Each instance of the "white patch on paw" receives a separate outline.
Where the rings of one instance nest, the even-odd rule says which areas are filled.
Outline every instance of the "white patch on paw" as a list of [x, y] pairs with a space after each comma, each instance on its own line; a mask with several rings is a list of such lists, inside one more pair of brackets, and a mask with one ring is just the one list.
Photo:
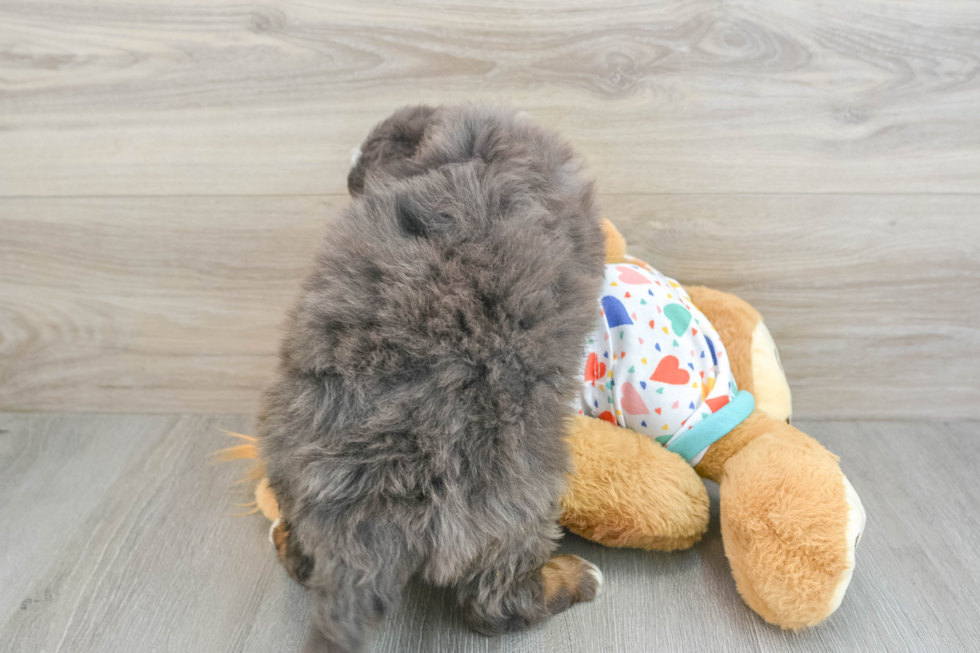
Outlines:
[[849, 506], [848, 523], [845, 535], [847, 546], [847, 566], [831, 598], [828, 615], [832, 613], [840, 606], [847, 588], [852, 578], [855, 565], [855, 549], [863, 533], [866, 523], [866, 514], [860, 499], [850, 482], [844, 476], [843, 480], [846, 498]]
[[604, 581], [604, 577], [600, 569], [595, 565], [587, 561], [583, 560], [583, 562], [586, 567], [586, 571], [595, 579], [597, 584], [596, 597], [598, 597], [602, 592]]
[[277, 518], [271, 525], [269, 531], [269, 536], [268, 534], [269, 541], [274, 547], [275, 545], [274, 539], [273, 535], [276, 528], [281, 522], [281, 518]]
[[350, 170], [354, 169], [358, 163], [362, 155], [362, 151], [358, 145], [351, 150], [350, 163]]

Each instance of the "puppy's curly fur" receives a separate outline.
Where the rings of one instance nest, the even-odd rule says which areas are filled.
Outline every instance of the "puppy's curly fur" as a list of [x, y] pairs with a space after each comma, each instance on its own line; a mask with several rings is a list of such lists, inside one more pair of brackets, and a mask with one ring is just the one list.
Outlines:
[[408, 577], [418, 572], [431, 583], [456, 585], [463, 612], [471, 626], [487, 635], [524, 628], [597, 592], [598, 570], [572, 555], [549, 560], [559, 534], [555, 519], [570, 460], [562, 436], [584, 337], [594, 322], [603, 260], [603, 238], [594, 206], [592, 186], [571, 148], [558, 136], [503, 108], [469, 106], [404, 108], [373, 129], [348, 180], [354, 202], [328, 226], [327, 237], [288, 321], [278, 378], [265, 395], [259, 426], [261, 452], [284, 519], [278, 547], [288, 572], [314, 592], [313, 625], [307, 647], [310, 651], [358, 651], [369, 628], [396, 602]]

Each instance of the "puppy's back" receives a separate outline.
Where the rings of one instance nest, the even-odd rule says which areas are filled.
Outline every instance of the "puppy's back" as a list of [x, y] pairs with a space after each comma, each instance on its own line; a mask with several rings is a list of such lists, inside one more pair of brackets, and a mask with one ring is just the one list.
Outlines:
[[327, 237], [292, 313], [281, 351], [280, 378], [267, 394], [260, 431], [271, 484], [291, 525], [295, 546], [313, 561], [308, 582], [316, 588], [335, 582], [338, 566], [364, 574], [390, 576], [392, 586], [418, 568], [437, 582], [450, 582], [494, 543], [507, 547], [507, 541], [552, 522], [568, 462], [561, 431], [583, 338], [593, 323], [602, 264], [602, 239], [590, 191], [570, 150], [553, 135], [498, 110], [468, 107], [440, 117], [415, 154], [397, 173], [377, 174], [351, 206], [329, 225]]

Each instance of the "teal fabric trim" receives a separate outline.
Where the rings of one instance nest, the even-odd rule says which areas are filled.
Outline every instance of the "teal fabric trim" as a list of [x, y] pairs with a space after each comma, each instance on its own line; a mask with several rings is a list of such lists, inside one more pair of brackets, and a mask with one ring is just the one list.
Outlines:
[[718, 411], [705, 418], [689, 430], [681, 434], [668, 444], [667, 449], [676, 452], [682, 456], [689, 462], [700, 452], [730, 432], [750, 415], [755, 407], [754, 396], [748, 391], [739, 391], [732, 400]]

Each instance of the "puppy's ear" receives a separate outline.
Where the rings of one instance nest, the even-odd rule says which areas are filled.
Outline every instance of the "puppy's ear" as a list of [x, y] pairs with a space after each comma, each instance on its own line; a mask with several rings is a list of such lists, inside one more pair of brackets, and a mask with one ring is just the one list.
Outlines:
[[372, 176], [384, 174], [397, 177], [410, 173], [410, 166], [406, 165], [414, 156], [432, 124], [436, 121], [439, 111], [437, 107], [421, 105], [401, 108], [374, 128], [362, 144], [355, 150], [359, 153], [351, 158], [351, 167], [348, 177], [348, 188], [351, 195], [355, 197], [363, 193]]
[[[365, 185], [365, 168], [356, 162], [351, 168], [348, 175], [347, 183], [349, 194], [353, 197], [357, 197], [363, 193]], [[364, 157], [358, 156], [359, 161]], [[361, 148], [356, 148], [359, 152]]]

